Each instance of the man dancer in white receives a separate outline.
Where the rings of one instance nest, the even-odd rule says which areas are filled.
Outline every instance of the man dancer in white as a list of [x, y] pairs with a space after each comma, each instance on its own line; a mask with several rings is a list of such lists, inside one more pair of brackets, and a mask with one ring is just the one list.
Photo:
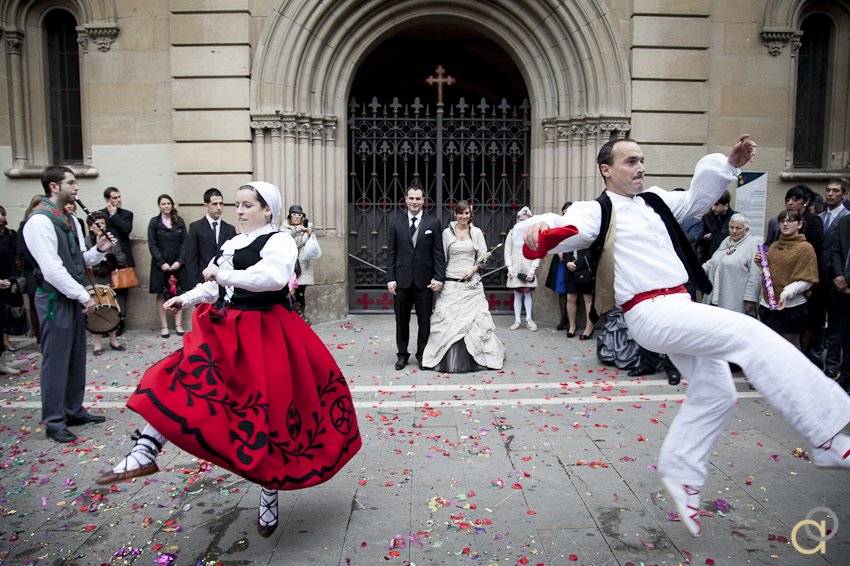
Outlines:
[[[616, 230], [613, 245], [614, 302], [625, 310], [625, 319], [633, 338], [646, 349], [667, 354], [689, 381], [688, 396], [671, 425], [659, 455], [658, 468], [663, 485], [671, 496], [682, 521], [694, 537], [700, 535], [699, 494], [707, 475], [707, 458], [737, 397], [728, 362], [739, 364], [755, 388], [816, 448], [812, 452], [816, 466], [850, 468], [850, 437], [840, 432], [850, 420], [850, 398], [833, 380], [829, 379], [799, 351], [759, 321], [739, 313], [691, 301], [683, 285], [689, 278], [661, 216], [639, 195], [643, 192], [644, 158], [640, 145], [628, 139], [605, 143], [596, 160], [614, 211], [609, 230]], [[756, 144], [743, 135], [728, 156], [716, 153], [703, 157], [697, 165], [689, 191], [671, 193], [654, 186], [646, 191], [660, 196], [677, 221], [705, 211], [715, 202], [744, 165], [754, 157]], [[599, 201], [575, 202], [562, 217], [552, 213], [527, 219], [523, 227], [527, 255], [564, 252], [590, 247], [599, 233], [602, 215]], [[574, 237], [569, 237], [573, 227], [579, 231]]]

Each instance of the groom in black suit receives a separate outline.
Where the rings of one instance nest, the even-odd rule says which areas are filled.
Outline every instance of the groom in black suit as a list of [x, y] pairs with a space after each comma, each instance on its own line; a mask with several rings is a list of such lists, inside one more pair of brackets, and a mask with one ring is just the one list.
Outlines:
[[223, 198], [221, 192], [216, 188], [210, 188], [204, 192], [203, 199], [206, 213], [204, 217], [190, 224], [181, 263], [186, 266], [188, 280], [192, 286], [203, 281], [202, 272], [217, 253], [222, 243], [236, 235], [235, 227], [221, 219], [223, 211]]
[[436, 219], [423, 213], [424, 191], [417, 183], [408, 188], [405, 200], [407, 211], [396, 219], [390, 228], [387, 243], [388, 251], [387, 288], [394, 297], [394, 308], [396, 323], [397, 360], [395, 366], [396, 371], [403, 369], [409, 358], [408, 348], [411, 307], [415, 305], [418, 325], [416, 357], [422, 369], [421, 360], [430, 332], [430, 319], [433, 307], [433, 292], [441, 290], [445, 275], [445, 264], [440, 225]]

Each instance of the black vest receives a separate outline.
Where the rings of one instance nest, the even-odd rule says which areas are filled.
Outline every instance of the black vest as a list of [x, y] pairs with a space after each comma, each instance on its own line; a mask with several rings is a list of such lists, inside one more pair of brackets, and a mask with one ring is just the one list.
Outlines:
[[[671, 239], [675, 252], [687, 271], [689, 282], [695, 285], [703, 294], [710, 294], [713, 288], [685, 234], [672, 212], [660, 196], [650, 192], [644, 192], [637, 195], [645, 201], [661, 218]], [[600, 204], [602, 213], [599, 234], [590, 247], [593, 253], [597, 265], [611, 221], [612, 213], [612, 205], [609, 195], [605, 191], [596, 199]], [[646, 251], [651, 254], [651, 249]]]
[[[37, 209], [32, 214], [42, 214], [50, 219], [56, 233], [58, 246], [57, 253], [63, 265], [74, 280], [82, 285], [86, 285], [85, 262], [76, 231], [76, 225], [77, 219], [65, 213], [65, 218], [71, 229], [65, 230], [59, 226], [59, 222], [55, 221], [49, 210]], [[57, 289], [44, 279], [40, 266], [35, 266], [34, 275], [37, 285], [49, 293], [57, 293], [61, 296]]]
[[[245, 310], [271, 310], [274, 305], [281, 305], [290, 309], [287, 285], [283, 289], [275, 291], [253, 292], [238, 288], [234, 288], [233, 294], [230, 300], [230, 307]], [[273, 232], [258, 237], [250, 244], [244, 248], [234, 251], [233, 266], [235, 270], [243, 270], [257, 263], [261, 260], [260, 252], [269, 240], [277, 232]]]

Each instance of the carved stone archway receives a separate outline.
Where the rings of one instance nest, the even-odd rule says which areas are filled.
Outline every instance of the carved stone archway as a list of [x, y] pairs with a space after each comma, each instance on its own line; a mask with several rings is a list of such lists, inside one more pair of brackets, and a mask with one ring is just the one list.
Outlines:
[[443, 18], [474, 29], [502, 45], [519, 67], [529, 91], [532, 109], [532, 203], [538, 211], [557, 210], [565, 198], [586, 198], [596, 193], [595, 153], [599, 144], [613, 136], [624, 136], [628, 130], [631, 105], [628, 66], [610, 17], [599, 0], [576, 0], [553, 7], [547, 0], [481, 2], [476, 0], [370, 0], [365, 2], [284, 0], [273, 11], [261, 35], [253, 62], [250, 102], [254, 140], [254, 175], [280, 185], [287, 202], [302, 202], [314, 211], [312, 220], [328, 234], [345, 234], [345, 139], [337, 134], [344, 131], [348, 93], [358, 65], [371, 48], [383, 39], [423, 19]]

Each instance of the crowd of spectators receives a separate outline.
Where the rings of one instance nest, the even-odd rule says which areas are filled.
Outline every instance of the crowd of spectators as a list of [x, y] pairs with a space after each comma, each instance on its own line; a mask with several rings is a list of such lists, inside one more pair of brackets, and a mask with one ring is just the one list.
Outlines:
[[[202, 281], [201, 272], [217, 254], [222, 243], [236, 235], [236, 227], [222, 219], [224, 200], [219, 189], [211, 188], [203, 193], [204, 216], [188, 225], [180, 215], [171, 196], [163, 193], [157, 197], [159, 213], [149, 220], [147, 227], [147, 247], [151, 258], [148, 279], [148, 292], [155, 295], [160, 327], [159, 335], [166, 339], [171, 336], [168, 316], [162, 305], [168, 298], [178, 295]], [[127, 298], [130, 286], [116, 285], [114, 274], [117, 270], [136, 269], [132, 245], [134, 213], [122, 207], [122, 197], [119, 188], [109, 187], [103, 191], [104, 206], [84, 219], [73, 202], [65, 206], [65, 211], [75, 223], [81, 247], [93, 245], [97, 228], [108, 231], [114, 246], [101, 263], [92, 267], [87, 275], [90, 285], [111, 286], [120, 312], [119, 325], [107, 333], [92, 333], [92, 352], [96, 357], [104, 352], [102, 339], [107, 337], [109, 349], [120, 352], [126, 349], [119, 338], [125, 331], [125, 322], [134, 305], [128, 306]], [[33, 196], [17, 231], [7, 226], [6, 209], [0, 206], [0, 347], [0, 373], [15, 374], [20, 372], [5, 356], [6, 351], [15, 349], [9, 339], [10, 335], [31, 335], [40, 340], [39, 324], [34, 299], [39, 283], [35, 274], [36, 264], [22, 237], [23, 226], [35, 207], [42, 203], [43, 195]], [[292, 206], [281, 229], [291, 233], [299, 249], [297, 273], [290, 282], [289, 289], [293, 309], [303, 316], [306, 307], [305, 288], [314, 283], [314, 263], [321, 255], [321, 249], [303, 208], [297, 204]], [[184, 335], [183, 318], [179, 313], [174, 316], [173, 328], [177, 335]]]

